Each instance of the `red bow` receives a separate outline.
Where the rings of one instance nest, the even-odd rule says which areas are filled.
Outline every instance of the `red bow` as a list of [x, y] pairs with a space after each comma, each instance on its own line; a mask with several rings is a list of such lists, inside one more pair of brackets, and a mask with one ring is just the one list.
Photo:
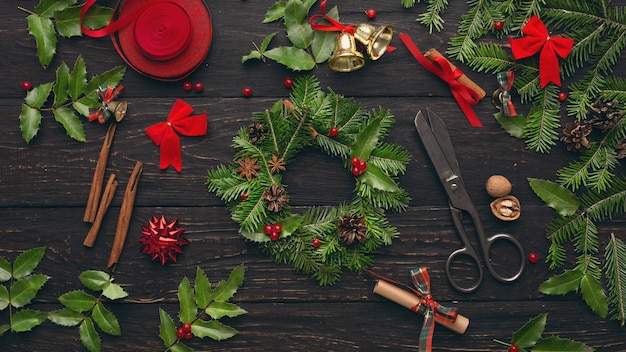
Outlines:
[[515, 59], [520, 59], [532, 56], [540, 51], [539, 73], [540, 77], [540, 84], [543, 89], [548, 83], [553, 82], [558, 86], [561, 85], [559, 65], [557, 55], [564, 59], [571, 51], [574, 43], [574, 39], [557, 36], [550, 36], [543, 22], [536, 16], [532, 16], [522, 30], [526, 37], [515, 39], [510, 38], [510, 42], [513, 55]]
[[208, 124], [205, 111], [202, 115], [189, 116], [193, 111], [192, 107], [184, 101], [177, 99], [169, 114], [166, 122], [161, 122], [151, 126], [146, 129], [146, 133], [157, 146], [160, 146], [160, 168], [165, 169], [171, 165], [180, 173], [182, 170], [182, 153], [180, 140], [176, 132], [186, 136], [200, 136], [206, 134]]

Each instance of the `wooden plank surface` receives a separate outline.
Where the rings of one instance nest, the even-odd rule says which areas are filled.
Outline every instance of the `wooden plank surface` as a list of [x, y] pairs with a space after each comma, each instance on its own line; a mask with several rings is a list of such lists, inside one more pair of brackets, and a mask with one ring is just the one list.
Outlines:
[[[209, 3], [215, 32], [213, 44], [204, 64], [187, 79], [205, 84], [202, 94], [183, 92], [182, 84], [153, 81], [129, 69], [125, 75], [123, 98], [129, 102], [128, 116], [117, 128], [106, 172], [115, 173], [121, 182], [93, 249], [81, 245], [89, 227], [82, 219], [94, 168], [106, 127], [85, 123], [87, 143], [72, 142], [51, 115], [45, 116], [39, 135], [28, 145], [21, 138], [18, 119], [24, 95], [18, 84], [27, 79], [35, 85], [54, 80], [54, 69], [64, 61], [71, 66], [78, 55], [83, 55], [90, 76], [124, 64], [108, 39], [73, 38], [60, 40], [54, 61], [45, 71], [36, 60], [36, 44], [27, 31], [26, 16], [17, 6], [32, 9], [37, 2], [21, 0], [0, 2], [3, 23], [0, 28], [0, 58], [2, 62], [0, 86], [0, 255], [12, 261], [18, 254], [36, 246], [48, 247], [38, 271], [52, 276], [32, 306], [47, 312], [61, 307], [56, 298], [62, 293], [81, 287], [77, 276], [86, 269], [105, 270], [125, 185], [136, 161], [144, 163], [127, 245], [113, 276], [130, 293], [128, 298], [108, 304], [122, 323], [122, 337], [103, 336], [103, 351], [152, 351], [163, 349], [158, 334], [158, 307], [177, 315], [176, 289], [183, 276], [193, 277], [197, 266], [206, 271], [212, 282], [224, 279], [237, 264], [246, 264], [246, 279], [233, 301], [249, 312], [225, 322], [241, 332], [233, 338], [222, 342], [193, 340], [189, 345], [199, 351], [416, 351], [423, 318], [372, 293], [373, 281], [358, 273], [345, 273], [336, 285], [325, 288], [286, 265], [277, 265], [252, 244], [244, 242], [223, 203], [205, 187], [207, 169], [233, 160], [232, 138], [240, 127], [248, 124], [252, 113], [266, 109], [289, 94], [282, 79], [299, 75], [273, 62], [241, 64], [241, 58], [269, 33], [283, 30], [274, 24], [261, 24], [265, 10], [275, 1], [214, 0]], [[507, 232], [516, 235], [527, 252], [536, 252], [544, 259], [548, 246], [544, 228], [556, 215], [537, 198], [527, 184], [526, 177], [554, 179], [556, 171], [575, 158], [559, 145], [546, 155], [525, 150], [524, 142], [510, 138], [490, 116], [495, 112], [487, 97], [474, 109], [485, 125], [483, 129], [470, 129], [444, 83], [421, 68], [403, 48], [351, 74], [332, 73], [325, 64], [312, 71], [324, 86], [356, 99], [368, 108], [390, 108], [397, 120], [388, 140], [406, 147], [413, 157], [399, 183], [413, 198], [406, 213], [388, 215], [391, 224], [398, 227], [400, 238], [374, 254], [373, 270], [408, 284], [408, 270], [418, 266], [428, 266], [435, 298], [443, 304], [456, 306], [472, 322], [464, 336], [436, 327], [434, 351], [504, 351], [493, 339], [508, 340], [513, 332], [536, 314], [549, 313], [546, 333], [582, 341], [601, 351], [626, 351], [626, 334], [616, 321], [605, 320], [592, 313], [577, 294], [558, 297], [541, 295], [536, 288], [554, 273], [544, 264], [528, 265], [521, 279], [512, 285], [500, 284], [487, 274], [479, 291], [468, 295], [453, 290], [445, 278], [444, 265], [448, 254], [459, 246], [444, 194], [417, 137], [412, 120], [419, 108], [432, 108], [446, 119], [470, 196], [478, 207], [488, 233]], [[314, 152], [304, 152], [291, 164], [284, 181], [289, 185], [292, 206], [303, 209], [312, 205], [333, 206], [350, 199], [354, 179], [342, 170], [341, 163]], [[448, 39], [454, 35], [461, 15], [469, 8], [465, 2], [457, 1], [446, 10], [444, 31], [431, 34], [414, 20], [426, 5], [404, 10], [399, 1], [349, 0], [336, 2], [344, 22], [364, 22], [366, 8], [377, 9], [377, 23], [393, 24], [396, 33], [409, 32], [422, 49], [433, 47], [445, 53]], [[164, 119], [176, 98], [182, 98], [198, 111], [207, 110], [210, 130], [204, 137], [183, 137], [183, 172], [158, 169], [159, 151], [145, 134], [145, 128]], [[177, 263], [163, 268], [139, 253], [140, 228], [153, 214], [178, 219], [191, 243]], [[48, 322], [27, 333], [0, 336], [1, 351], [84, 351], [76, 329], [61, 328]], [[510, 224], [499, 221], [490, 214], [484, 183], [491, 174], [506, 174], [522, 204], [522, 218]], [[490, 94], [497, 86], [493, 75], [479, 74], [458, 65]], [[601, 234], [613, 232], [624, 240], [625, 221], [623, 217], [599, 225]], [[253, 87], [254, 97], [245, 100], [240, 93], [244, 86]], [[614, 73], [623, 77], [626, 73], [623, 56]], [[7, 321], [6, 311], [0, 312], [0, 324]], [[518, 106], [526, 114], [529, 106]], [[402, 46], [394, 37], [393, 45]]]

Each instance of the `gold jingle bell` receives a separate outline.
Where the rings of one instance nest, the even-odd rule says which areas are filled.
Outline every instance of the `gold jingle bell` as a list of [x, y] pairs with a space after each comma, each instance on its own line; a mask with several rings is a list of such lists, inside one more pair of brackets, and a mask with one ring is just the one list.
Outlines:
[[106, 109], [111, 112], [114, 116], [116, 121], [119, 122], [123, 119], [126, 113], [127, 109], [127, 102], [125, 101], [112, 101], [107, 104]]
[[384, 54], [392, 39], [393, 31], [392, 26], [379, 26], [377, 27], [369, 23], [360, 23], [355, 30], [355, 38], [361, 43], [366, 46], [368, 54], [372, 60], [377, 60]]
[[365, 63], [364, 56], [357, 50], [354, 36], [347, 32], [343, 32], [338, 35], [333, 55], [329, 58], [328, 63], [331, 70], [338, 72], [349, 72], [357, 70], [363, 67]]

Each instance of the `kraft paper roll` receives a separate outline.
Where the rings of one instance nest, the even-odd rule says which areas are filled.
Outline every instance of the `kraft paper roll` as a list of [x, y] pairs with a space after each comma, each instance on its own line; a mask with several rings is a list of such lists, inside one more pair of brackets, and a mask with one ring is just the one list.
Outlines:
[[[411, 309], [422, 303], [422, 300], [415, 295], [392, 284], [379, 279], [374, 287], [373, 292], [405, 307]], [[469, 325], [469, 318], [459, 314], [453, 324], [440, 324], [454, 332], [463, 335]]]
[[[481, 99], [486, 96], [486, 92], [479, 86], [468, 77], [464, 74], [455, 80], [468, 87], [474, 91], [479, 95]], [[458, 68], [448, 60], [439, 52], [433, 48], [424, 53], [424, 57], [431, 62], [437, 57], [441, 57], [445, 59], [449, 63], [452, 70], [453, 71], [457, 70]]]

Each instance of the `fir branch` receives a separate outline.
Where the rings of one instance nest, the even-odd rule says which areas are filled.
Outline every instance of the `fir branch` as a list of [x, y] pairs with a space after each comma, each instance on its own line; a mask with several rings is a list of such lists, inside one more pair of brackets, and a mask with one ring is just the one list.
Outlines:
[[450, 39], [447, 54], [464, 63], [469, 61], [475, 54], [475, 50], [477, 46], [474, 40], [482, 36], [487, 33], [486, 24], [483, 20], [483, 13], [487, 11], [491, 2], [487, 0], [472, 0], [468, 2], [470, 6], [470, 10], [461, 17], [458, 32], [459, 35]]
[[433, 33], [433, 27], [438, 33], [442, 30], [445, 22], [441, 16], [446, 9], [448, 5], [448, 0], [429, 0], [426, 12], [420, 14], [416, 20], [420, 23], [428, 27], [430, 35]]
[[545, 153], [549, 152], [552, 146], [555, 145], [558, 138], [558, 133], [556, 130], [560, 125], [558, 93], [559, 88], [552, 83], [545, 87], [541, 95], [537, 96], [537, 101], [535, 105], [528, 114], [525, 128], [526, 144], [529, 149], [536, 151]]
[[611, 319], [620, 321], [622, 328], [626, 320], [626, 244], [611, 233], [605, 252], [604, 271], [606, 274], [608, 293], [608, 298], [611, 315]]

